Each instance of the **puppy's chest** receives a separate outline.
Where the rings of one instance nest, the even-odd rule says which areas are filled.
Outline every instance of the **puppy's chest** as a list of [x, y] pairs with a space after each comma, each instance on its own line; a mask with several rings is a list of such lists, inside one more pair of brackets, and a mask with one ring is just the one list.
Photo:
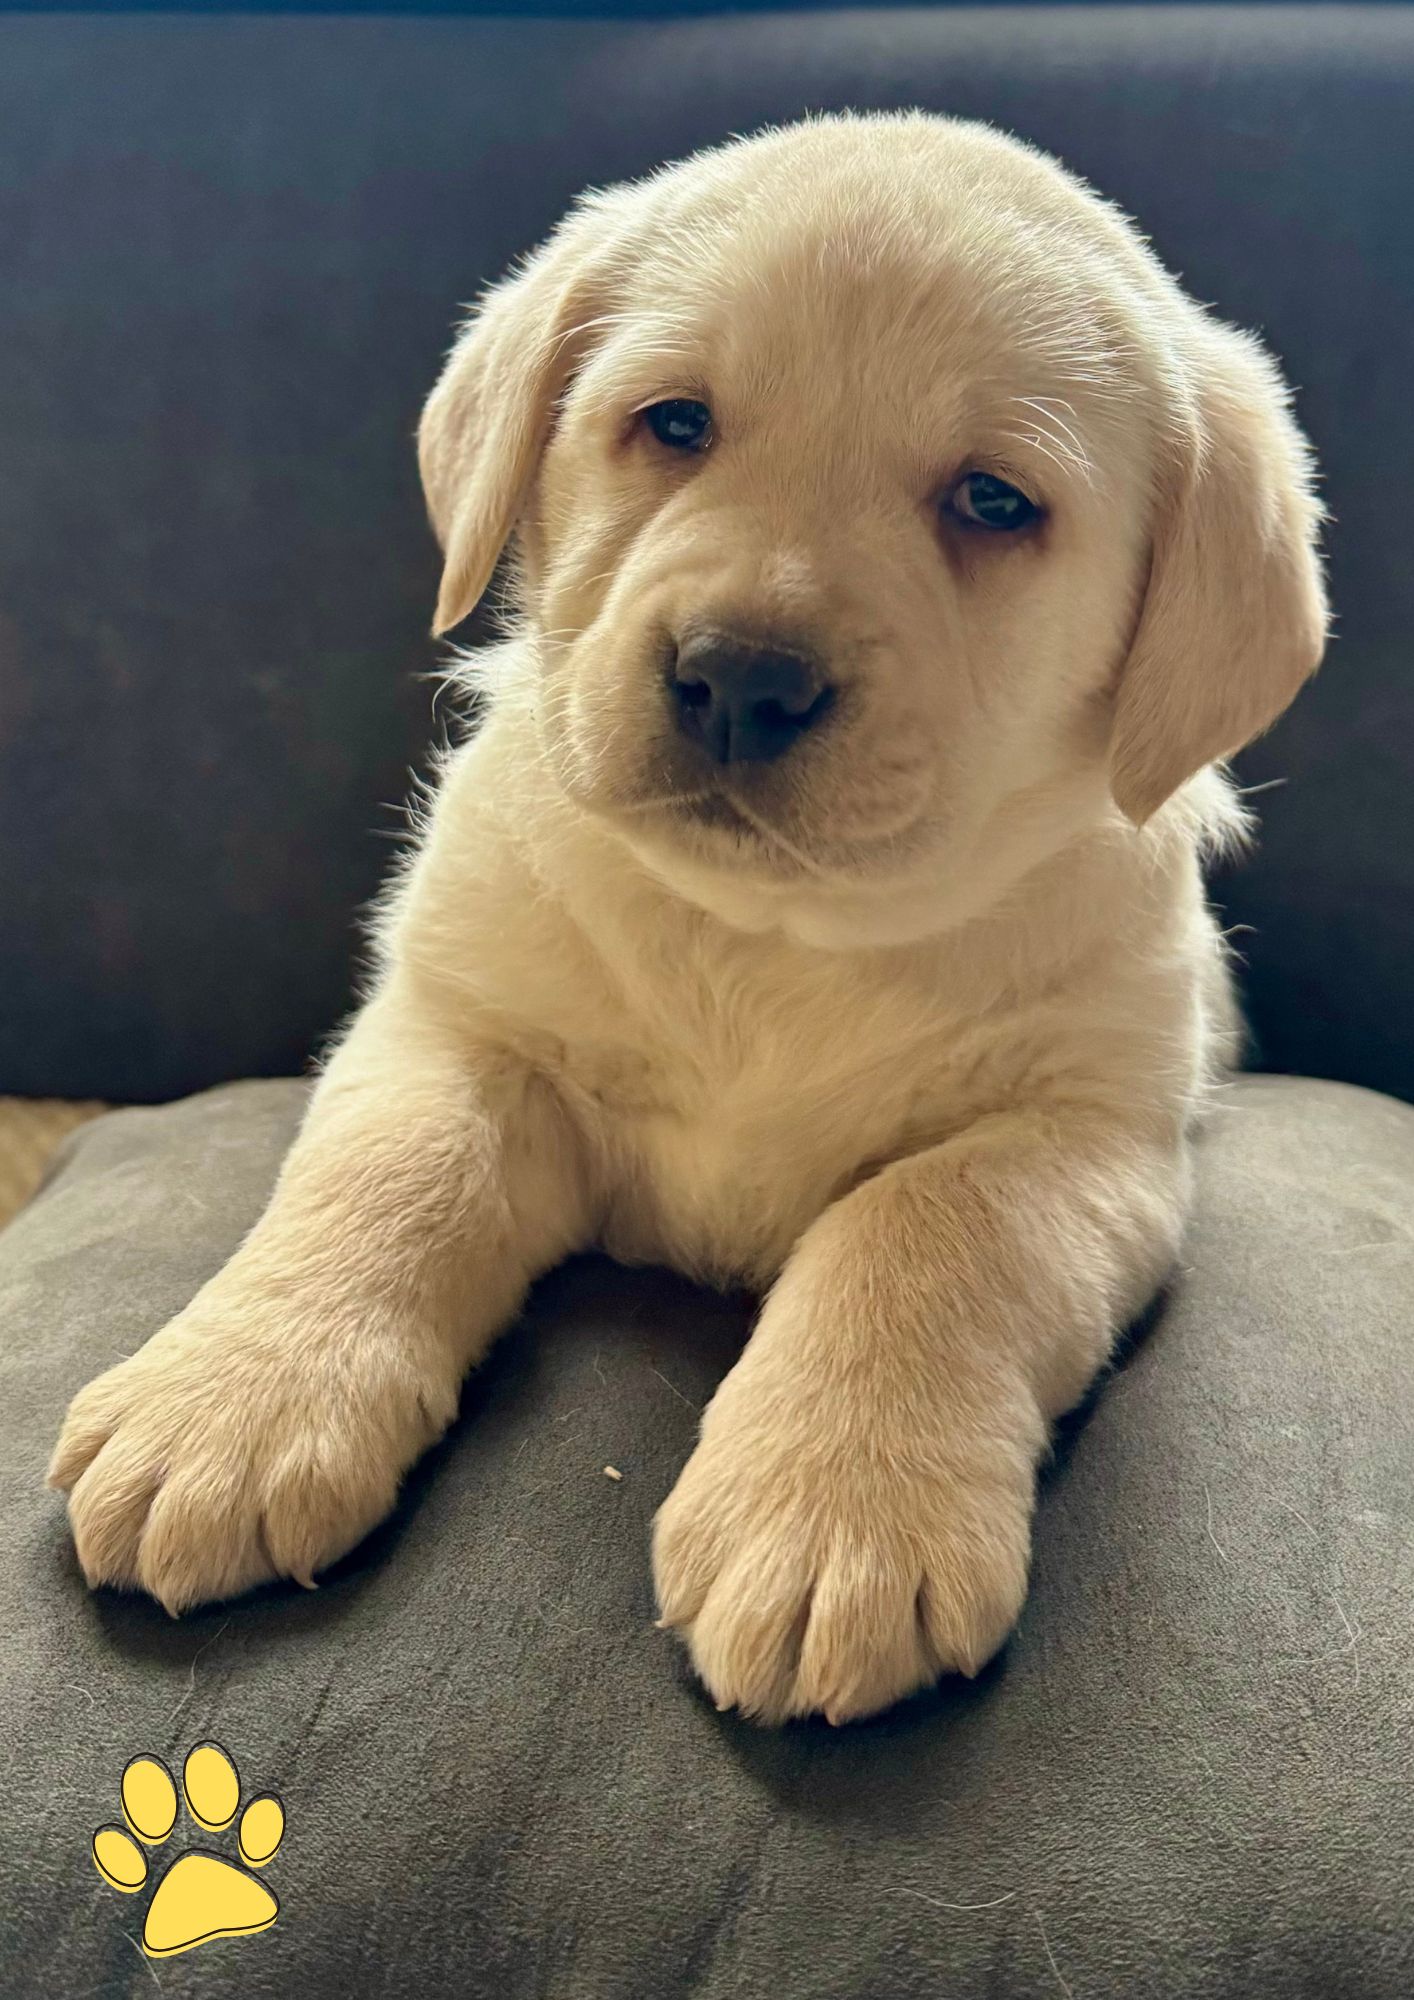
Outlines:
[[675, 1012], [625, 1021], [622, 1035], [570, 1041], [565, 1050], [566, 1077], [594, 1108], [610, 1170], [603, 1243], [610, 1252], [629, 1261], [663, 1260], [706, 1277], [766, 1282], [806, 1226], [857, 1179], [865, 1165], [938, 1139], [967, 1120], [977, 1064], [967, 1036], [940, 1016], [879, 1001], [863, 1008], [823, 991], [816, 1006], [790, 996], [728, 993], [682, 999]]

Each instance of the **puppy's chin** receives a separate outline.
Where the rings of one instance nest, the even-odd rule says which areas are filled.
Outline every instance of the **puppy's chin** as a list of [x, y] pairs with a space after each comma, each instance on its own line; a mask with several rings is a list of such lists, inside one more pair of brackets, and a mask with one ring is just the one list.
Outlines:
[[781, 786], [775, 771], [728, 776], [684, 755], [669, 741], [615, 767], [562, 730], [546, 729], [542, 718], [539, 741], [546, 765], [564, 801], [612, 838], [669, 892], [737, 929], [755, 932], [778, 930], [835, 949], [874, 939], [881, 923], [885, 941], [896, 941], [896, 918], [885, 911], [936, 848], [939, 831], [933, 801], [916, 797], [871, 821], [852, 826], [847, 807], [814, 803], [795, 785]]
[[823, 865], [762, 833], [745, 821], [732, 825], [715, 807], [703, 819], [685, 824], [686, 814], [642, 814], [619, 821], [616, 835], [641, 867], [673, 895], [738, 931], [757, 934], [778, 933], [819, 950], [846, 951], [911, 942], [941, 928], [937, 886], [908, 887], [907, 874], [871, 858], [873, 865], [844, 870], [835, 862]]
[[[866, 844], [856, 851], [831, 840], [807, 847], [794, 826], [788, 836], [723, 794], [710, 794], [605, 819], [633, 859], [670, 893], [734, 929], [750, 933], [782, 933], [800, 943], [836, 951], [915, 938], [936, 927], [931, 909], [913, 908], [918, 896], [909, 894], [907, 911], [898, 906], [898, 893], [917, 854], [901, 856], [897, 842]], [[923, 900], [930, 907], [935, 893], [930, 887]]]
[[782, 929], [785, 911], [802, 896], [814, 900], [825, 886], [799, 856], [769, 842], [724, 800], [709, 799], [694, 805], [671, 806], [623, 817], [613, 823], [617, 837], [639, 865], [677, 898], [707, 912], [733, 928], [753, 933]]
[[776, 827], [761, 808], [734, 797], [726, 785], [629, 801], [577, 801], [654, 879], [676, 896], [735, 929], [755, 933], [780, 932], [800, 944], [836, 952], [910, 945], [958, 929], [998, 903], [1038, 866], [1052, 860], [1074, 840], [1103, 830], [1114, 816], [1103, 773], [1079, 772], [1007, 795], [991, 810], [963, 819], [926, 809], [884, 837], [844, 840], [833, 826], [820, 838], [793, 819], [787, 831]]

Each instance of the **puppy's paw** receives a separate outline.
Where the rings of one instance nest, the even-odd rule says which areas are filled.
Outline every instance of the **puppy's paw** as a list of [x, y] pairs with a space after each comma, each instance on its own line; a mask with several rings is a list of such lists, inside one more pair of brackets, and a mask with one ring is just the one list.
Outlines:
[[654, 1544], [655, 1577], [663, 1623], [678, 1630], [715, 1702], [767, 1723], [820, 1711], [833, 1723], [873, 1714], [951, 1670], [973, 1676], [999, 1648], [1015, 1621], [1025, 1596], [1033, 1496], [1029, 1452], [1001, 1447], [949, 1453], [946, 1439], [880, 1433], [864, 1441], [844, 1423], [834, 1429], [817, 1409], [784, 1423], [778, 1407], [768, 1422], [755, 1418], [739, 1407], [710, 1411], [701, 1441], [656, 1520]]
[[403, 1472], [449, 1423], [456, 1410], [457, 1382], [411, 1362], [412, 1348], [386, 1327], [349, 1324], [343, 1316], [322, 1324], [318, 1312], [227, 1291], [200, 1299], [135, 1354], [90, 1383], [71, 1403], [49, 1471], [50, 1484], [66, 1492], [78, 1557], [89, 1584], [144, 1588], [174, 1614], [199, 1602], [230, 1596], [278, 1575], [312, 1584], [314, 1574], [354, 1546], [392, 1507]]

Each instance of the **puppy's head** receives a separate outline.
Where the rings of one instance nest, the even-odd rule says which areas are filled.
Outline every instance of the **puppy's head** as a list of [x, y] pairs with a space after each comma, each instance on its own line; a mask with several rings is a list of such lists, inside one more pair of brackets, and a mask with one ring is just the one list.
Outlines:
[[818, 121], [699, 156], [642, 184], [588, 197], [525, 268], [492, 292], [462, 335], [426, 408], [419, 444], [430, 511], [447, 556], [435, 629], [448, 630], [475, 605], [513, 534], [544, 751], [564, 792], [687, 886], [850, 894], [955, 877], [1011, 853], [1017, 863], [1114, 807], [1141, 823], [1205, 763], [1231, 753], [1275, 719], [1319, 660], [1325, 621], [1307, 457], [1275, 370], [1257, 347], [1185, 299], [1122, 219], [1052, 163], [982, 128], [916, 116]]

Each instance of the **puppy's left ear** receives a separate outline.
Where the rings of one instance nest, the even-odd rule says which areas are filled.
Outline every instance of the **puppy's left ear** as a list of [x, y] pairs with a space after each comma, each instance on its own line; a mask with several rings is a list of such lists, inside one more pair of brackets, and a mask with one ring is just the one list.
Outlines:
[[583, 203], [521, 269], [492, 289], [464, 328], [424, 409], [418, 433], [419, 464], [431, 522], [445, 553], [445, 565], [432, 630], [439, 636], [461, 621], [479, 602], [529, 497], [556, 405], [585, 349], [592, 323], [603, 311], [604, 254], [612, 231], [604, 196]]
[[1136, 825], [1145, 822], [1184, 781], [1206, 764], [1234, 753], [1275, 721], [1321, 661], [1326, 639], [1327, 609], [1315, 539], [1322, 512], [1313, 494], [1310, 451], [1288, 411], [1288, 394], [1276, 368], [1255, 341], [1208, 320], [1195, 327], [1174, 455], [1158, 505], [1149, 580], [1132, 645], [1118, 685], [1111, 748], [1111, 788], [1117, 804]]

